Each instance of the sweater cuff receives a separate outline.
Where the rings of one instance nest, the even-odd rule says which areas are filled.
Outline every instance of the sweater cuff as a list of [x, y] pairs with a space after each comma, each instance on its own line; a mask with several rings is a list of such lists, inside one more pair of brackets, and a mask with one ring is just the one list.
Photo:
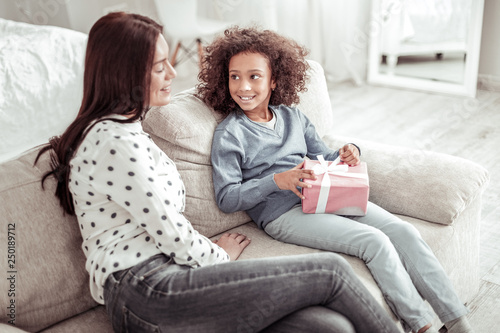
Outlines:
[[351, 144], [357, 148], [359, 153], [359, 156], [361, 156], [361, 149], [355, 144], [351, 142], [347, 144]]
[[274, 179], [274, 173], [269, 175], [268, 175], [260, 180], [261, 184], [259, 186], [259, 190], [262, 198], [266, 198], [268, 195], [272, 193], [280, 190]]

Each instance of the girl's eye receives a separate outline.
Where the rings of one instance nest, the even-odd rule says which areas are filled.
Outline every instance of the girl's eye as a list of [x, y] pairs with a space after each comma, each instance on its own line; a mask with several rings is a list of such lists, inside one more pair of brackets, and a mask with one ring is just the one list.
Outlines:
[[159, 73], [163, 72], [164, 68], [162, 66], [161, 68], [157, 68], [156, 71], [158, 73]]
[[236, 80], [240, 78], [238, 76], [233, 74], [233, 75], [230, 76], [231, 79]]
[[251, 75], [252, 80], [253, 79], [257, 79], [260, 78], [260, 75], [256, 74], [255, 74]]

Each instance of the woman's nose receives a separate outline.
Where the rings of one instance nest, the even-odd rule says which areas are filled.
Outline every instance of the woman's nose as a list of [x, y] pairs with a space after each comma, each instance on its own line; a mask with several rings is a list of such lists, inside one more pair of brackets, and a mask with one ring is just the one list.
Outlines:
[[167, 64], [166, 76], [165, 79], [168, 80], [174, 79], [175, 78], [177, 74], [174, 68], [171, 64], [170, 62], [167, 62], [168, 66]]

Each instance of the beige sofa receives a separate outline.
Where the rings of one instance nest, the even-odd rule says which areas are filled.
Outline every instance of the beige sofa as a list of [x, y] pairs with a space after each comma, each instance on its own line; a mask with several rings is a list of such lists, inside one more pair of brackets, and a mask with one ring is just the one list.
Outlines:
[[[0, 240], [2, 276], [0, 283], [2, 305], [0, 311], [0, 332], [18, 329], [30, 332], [112, 332], [104, 307], [96, 304], [90, 297], [88, 275], [84, 268], [85, 258], [82, 250], [79, 226], [75, 217], [65, 215], [54, 195], [55, 181], [49, 178], [43, 191], [39, 179], [48, 168], [47, 155], [33, 168], [37, 148], [0, 165]], [[333, 147], [339, 147], [346, 142], [355, 142], [361, 147], [363, 160], [367, 162], [370, 181], [370, 200], [378, 204], [416, 226], [439, 259], [463, 302], [468, 303], [478, 291], [479, 239], [481, 196], [489, 178], [485, 168], [466, 160], [446, 155], [402, 148], [335, 136], [332, 130], [334, 118], [323, 71], [319, 64], [311, 62], [309, 90], [301, 96], [300, 109], [311, 119], [326, 142]], [[144, 129], [150, 133], [157, 144], [175, 161], [185, 183], [187, 195], [186, 216], [200, 232], [213, 238], [227, 231], [237, 231], [247, 235], [253, 240], [240, 259], [309, 253], [318, 250], [277, 242], [258, 229], [245, 213], [224, 214], [215, 205], [209, 156], [212, 134], [220, 117], [193, 95], [192, 89], [176, 95], [168, 106], [151, 110], [144, 121]], [[367, 268], [361, 260], [344, 255], [359, 277], [377, 299], [395, 319]], [[8, 325], [9, 315], [14, 315], [15, 326]], [[8, 253], [15, 255], [15, 262], [8, 261]], [[13, 301], [15, 305], [13, 311], [7, 307]], [[7, 239], [9, 227], [11, 239], [9, 244]], [[7, 297], [9, 289], [16, 294]], [[47, 117], [51, 110], [43, 110]]]

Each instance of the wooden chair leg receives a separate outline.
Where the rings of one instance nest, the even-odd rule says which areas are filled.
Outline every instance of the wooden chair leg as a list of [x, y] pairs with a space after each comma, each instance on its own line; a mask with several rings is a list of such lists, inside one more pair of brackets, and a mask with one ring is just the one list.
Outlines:
[[181, 42], [178, 42], [175, 50], [170, 61], [171, 65], [174, 66], [175, 66], [176, 60], [177, 55], [179, 50], [181, 46]]
[[200, 70], [202, 67], [203, 51], [202, 43], [201, 39], [197, 39], [196, 41], [198, 46], [198, 50], [199, 62]]

